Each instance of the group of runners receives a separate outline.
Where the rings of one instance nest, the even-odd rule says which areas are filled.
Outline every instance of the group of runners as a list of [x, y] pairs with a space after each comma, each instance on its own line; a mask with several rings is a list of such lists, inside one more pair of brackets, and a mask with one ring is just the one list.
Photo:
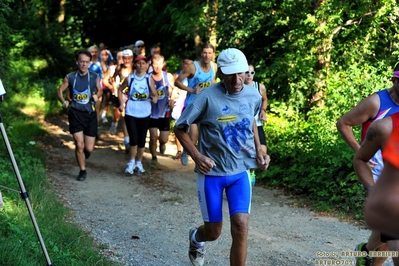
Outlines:
[[[399, 186], [394, 186], [398, 181], [399, 144], [398, 146], [399, 120], [399, 64], [396, 64], [391, 80], [393, 84], [391, 88], [378, 91], [363, 100], [338, 120], [337, 127], [343, 138], [355, 153], [353, 164], [359, 179], [364, 186], [367, 198], [366, 202], [365, 217], [367, 224], [373, 229], [367, 242], [360, 243], [356, 246], [356, 250], [370, 254], [375, 251], [386, 252], [380, 254], [391, 254], [386, 251], [399, 251], [399, 229], [396, 225], [399, 214]], [[382, 266], [386, 260], [387, 256], [376, 257], [368, 256], [361, 256], [356, 258], [357, 265], [364, 266]], [[357, 142], [351, 127], [362, 125], [361, 142]], [[399, 266], [399, 257], [392, 257], [394, 264]]]
[[[215, 49], [210, 43], [204, 44], [199, 61], [193, 61], [187, 58], [182, 59], [182, 69], [173, 75], [166, 71], [166, 61], [160, 53], [160, 45], [152, 46], [150, 56], [145, 56], [145, 48], [143, 40], [138, 40], [134, 45], [133, 49], [126, 48], [116, 53], [114, 58], [111, 52], [105, 48], [103, 43], [98, 46], [92, 46], [87, 50], [91, 55], [90, 63], [87, 69], [79, 70], [79, 60], [76, 61], [78, 68], [73, 81], [68, 73], [69, 80], [64, 82], [59, 89], [58, 95], [65, 108], [72, 102], [73, 87], [80, 83], [75, 76], [83, 74], [84, 70], [97, 73], [99, 77], [99, 85], [101, 89], [101, 94], [96, 94], [98, 98], [94, 105], [97, 117], [97, 124], [107, 124], [110, 102], [112, 107], [112, 120], [109, 131], [111, 135], [116, 135], [120, 119], [125, 118], [122, 124], [123, 142], [126, 152], [131, 155], [124, 172], [132, 174], [136, 171], [140, 173], [145, 172], [142, 162], [147, 133], [149, 131], [149, 149], [152, 156], [151, 165], [157, 164], [157, 150], [159, 146], [159, 153], [164, 154], [169, 137], [171, 119], [178, 119], [181, 113], [195, 98], [200, 92], [216, 82], [217, 65], [213, 60], [215, 56]], [[254, 68], [251, 64], [246, 74], [245, 82], [257, 89], [262, 97], [262, 110], [256, 117], [262, 144], [265, 150], [266, 140], [261, 121], [266, 121], [267, 96], [265, 86], [253, 81]], [[81, 153], [83, 153], [87, 159], [93, 149], [91, 146], [92, 142], [91, 138], [88, 142], [90, 147], [86, 147], [81, 150], [85, 145], [78, 142], [76, 154], [80, 170], [77, 180], [85, 180], [87, 174]], [[184, 165], [188, 165], [188, 154], [176, 137], [177, 153], [175, 157]], [[194, 122], [190, 127], [189, 133], [192, 141], [197, 144], [198, 136], [198, 126]], [[134, 92], [129, 98], [127, 93], [133, 93], [132, 85], [142, 88], [144, 93]], [[75, 128], [74, 119], [70, 125], [71, 134], [77, 133]], [[70, 86], [65, 99], [61, 94]], [[72, 113], [77, 109], [74, 103], [71, 107]], [[87, 108], [90, 103], [86, 102]]]
[[[105, 104], [102, 111], [98, 112], [101, 107], [101, 99], [106, 99], [109, 92], [113, 108], [113, 119], [110, 129], [110, 134], [114, 134], [119, 119], [124, 113], [125, 141], [128, 145], [130, 156], [125, 173], [132, 174], [136, 171], [144, 173], [142, 161], [147, 132], [151, 133], [149, 146], [152, 156], [152, 163], [156, 163], [158, 141], [161, 154], [165, 151], [165, 145], [169, 135], [171, 114], [176, 119], [175, 134], [182, 147], [178, 152], [182, 163], [186, 166], [189, 154], [195, 163], [198, 193], [204, 224], [189, 230], [189, 257], [193, 265], [204, 265], [204, 242], [216, 240], [221, 233], [222, 221], [222, 194], [225, 189], [229, 204], [233, 241], [230, 261], [234, 265], [244, 265], [246, 258], [246, 242], [253, 181], [249, 172], [258, 167], [264, 170], [268, 167], [270, 158], [267, 154], [266, 140], [261, 123], [266, 120], [267, 97], [265, 87], [253, 81], [255, 72], [253, 66], [248, 64], [245, 56], [240, 50], [232, 48], [222, 51], [218, 57], [217, 63], [213, 62], [215, 50], [211, 44], [204, 44], [200, 60], [192, 61], [185, 58], [182, 62], [182, 70], [174, 75], [162, 70], [165, 63], [164, 57], [156, 52], [147, 58], [143, 51], [144, 41], [137, 41], [134, 50], [126, 49], [117, 53], [116, 64], [107, 65], [109, 54], [105, 48], [100, 53], [100, 63], [96, 62], [98, 47], [92, 47], [88, 50], [78, 51], [76, 58], [77, 70], [66, 75], [57, 92], [58, 97], [64, 108], [68, 108], [69, 129], [75, 141], [75, 154], [80, 170], [77, 180], [84, 181], [87, 175], [85, 163], [93, 150], [99, 122], [105, 122], [103, 114], [109, 100], [104, 100]], [[101, 74], [95, 74], [96, 68], [100, 68]], [[217, 74], [221, 81], [216, 83]]]
[[[68, 108], [69, 129], [75, 141], [75, 154], [80, 170], [77, 180], [83, 181], [87, 177], [85, 162], [93, 150], [99, 122], [106, 123], [109, 101], [113, 108], [110, 134], [115, 136], [119, 120], [124, 117], [123, 129], [125, 146], [130, 155], [124, 173], [145, 172], [142, 162], [147, 133], [150, 135], [149, 148], [152, 157], [151, 164], [157, 164], [157, 149], [163, 155], [169, 138], [171, 117], [177, 120], [174, 130], [176, 137], [177, 155], [183, 165], [188, 165], [188, 155], [194, 160], [197, 177], [198, 199], [204, 223], [189, 230], [189, 257], [193, 265], [204, 265], [204, 242], [216, 240], [220, 235], [223, 221], [222, 212], [223, 190], [226, 194], [230, 213], [232, 243], [230, 257], [230, 265], [245, 265], [250, 205], [254, 178], [250, 171], [256, 168], [267, 169], [271, 158], [267, 155], [266, 140], [262, 124], [266, 120], [267, 98], [265, 86], [254, 81], [255, 70], [240, 50], [232, 48], [222, 51], [214, 63], [215, 49], [209, 42], [203, 46], [200, 59], [193, 61], [184, 57], [181, 70], [173, 75], [165, 71], [165, 58], [161, 55], [159, 46], [152, 47], [150, 56], [146, 56], [144, 42], [139, 39], [132, 49], [124, 49], [116, 54], [116, 61], [112, 64], [112, 54], [105, 48], [99, 51], [97, 47], [79, 51], [76, 58], [77, 70], [66, 75], [58, 90], [58, 97], [64, 108]], [[399, 251], [399, 231], [388, 218], [398, 218], [399, 208], [391, 205], [399, 202], [395, 187], [390, 187], [390, 175], [399, 175], [398, 138], [393, 133], [399, 131], [399, 67], [397, 66], [392, 77], [393, 87], [370, 95], [338, 120], [337, 127], [344, 139], [356, 154], [354, 161], [355, 169], [368, 194], [366, 209], [366, 220], [373, 230], [368, 242], [357, 245], [357, 251]], [[357, 265], [382, 265], [387, 258], [357, 257]], [[362, 124], [362, 145], [356, 140], [351, 127]], [[399, 265], [398, 258], [393, 258], [395, 265]]]

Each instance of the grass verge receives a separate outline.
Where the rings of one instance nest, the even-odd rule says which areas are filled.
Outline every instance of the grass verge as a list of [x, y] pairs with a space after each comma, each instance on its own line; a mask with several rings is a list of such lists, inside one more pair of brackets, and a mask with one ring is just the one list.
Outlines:
[[[53, 265], [122, 265], [109, 259], [102, 254], [107, 249], [106, 245], [97, 244], [90, 235], [72, 222], [73, 218], [70, 213], [57, 198], [46, 174], [46, 160], [39, 144], [34, 141], [35, 137], [47, 134], [44, 128], [38, 124], [37, 114], [44, 114], [53, 113], [52, 105], [56, 105], [55, 96], [58, 81], [36, 80], [29, 75], [24, 75], [16, 65], [15, 76], [12, 72], [6, 80], [2, 80], [7, 92], [5, 101], [0, 104], [0, 114], [9, 140], [24, 184], [29, 196], [29, 200], [49, 256]], [[4, 205], [0, 210], [0, 265], [46, 265], [46, 259], [42, 250], [25, 202], [19, 195], [20, 187], [3, 140], [3, 136], [0, 136], [1, 141], [0, 148], [0, 182]], [[8, 190], [3, 187], [11, 188], [16, 191]]]

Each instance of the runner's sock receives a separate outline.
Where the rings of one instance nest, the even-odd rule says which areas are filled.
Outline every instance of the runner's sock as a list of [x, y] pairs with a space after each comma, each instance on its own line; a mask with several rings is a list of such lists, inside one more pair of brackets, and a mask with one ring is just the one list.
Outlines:
[[192, 235], [192, 236], [191, 240], [194, 245], [198, 247], [202, 247], [204, 246], [205, 242], [199, 242], [196, 240], [196, 236], [197, 230], [195, 230], [195, 231]]

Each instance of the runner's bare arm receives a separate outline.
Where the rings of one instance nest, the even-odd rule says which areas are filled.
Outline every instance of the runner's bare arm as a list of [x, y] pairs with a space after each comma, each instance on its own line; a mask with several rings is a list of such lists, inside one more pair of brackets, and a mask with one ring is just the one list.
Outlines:
[[370, 187], [374, 185], [372, 173], [370, 167], [369, 162], [374, 155], [377, 151], [384, 148], [385, 144], [389, 137], [392, 131], [392, 120], [390, 116], [380, 120], [376, 121], [372, 123], [367, 131], [366, 138], [362, 143], [360, 148], [357, 152], [353, 160], [354, 168], [357, 174], [359, 179], [365, 187]]
[[254, 136], [254, 140], [257, 158], [257, 163], [259, 168], [263, 170], [265, 170], [268, 168], [270, 160], [270, 158], [267, 154], [267, 147], [265, 152], [264, 149], [263, 151], [259, 138], [258, 130], [257, 126], [256, 121], [254, 118], [252, 129]]
[[119, 108], [118, 107], [119, 111], [123, 111], [124, 107], [123, 99], [123, 95], [122, 90], [118, 90], [118, 94]]
[[101, 97], [103, 93], [103, 91], [100, 84], [100, 79], [101, 78], [97, 77], [96, 84], [96, 94], [95, 94], [92, 96], [94, 101], [97, 102]]
[[123, 92], [122, 92], [124, 88], [126, 88], [128, 85], [128, 78], [125, 78], [122, 84], [119, 86], [118, 91], [118, 95], [119, 105], [120, 103], [119, 108], [120, 109], [118, 110], [123, 111], [124, 107], [123, 96]]
[[259, 84], [261, 96], [262, 96], [262, 103], [260, 115], [260, 120], [266, 122], [267, 120], [266, 110], [268, 105], [268, 101], [267, 97], [266, 88], [263, 84]]
[[176, 136], [179, 140], [181, 144], [194, 161], [196, 165], [196, 168], [203, 174], [205, 174], [209, 172], [212, 168], [216, 166], [215, 162], [210, 158], [200, 153], [192, 141], [188, 133], [188, 126], [180, 128], [175, 127], [174, 132]]
[[174, 80], [175, 82], [173, 75], [169, 73], [167, 73], [168, 80], [170, 85], [170, 87], [168, 91], [169, 93], [168, 98], [169, 96], [169, 102], [168, 104], [169, 108], [173, 108], [174, 106], [174, 99], [173, 97], [175, 92], [174, 91], [176, 87], [174, 85]]
[[172, 90], [169, 90], [170, 94], [169, 97], [171, 97], [172, 92], [175, 87], [174, 82], [175, 84], [175, 79], [173, 75], [171, 73], [167, 73], [167, 75], [168, 81]]
[[157, 103], [158, 99], [158, 94], [156, 88], [155, 83], [153, 78], [151, 78], [150, 81], [150, 92], [152, 97], [152, 101], [153, 103]]
[[367, 135], [361, 146], [354, 156], [353, 163], [355, 171], [359, 179], [365, 188], [374, 186], [374, 182], [372, 172], [370, 167], [368, 163], [375, 153], [381, 148], [380, 144], [381, 140], [381, 136], [377, 133], [375, 128], [372, 126], [370, 126], [367, 132]]
[[176, 79], [174, 83], [175, 86], [181, 89], [191, 93], [195, 93], [196, 89], [197, 88], [192, 88], [188, 87], [183, 84], [183, 80], [186, 78], [191, 78], [194, 76], [196, 69], [194, 63], [191, 63], [191, 64], [184, 68], [180, 74]]
[[213, 62], [214, 66], [214, 77], [215, 77], [212, 82], [213, 84], [216, 83], [217, 75], [216, 76], [218, 68], [218, 67], [217, 63]]
[[65, 77], [62, 83], [57, 90], [57, 96], [61, 103], [64, 108], [68, 107], [69, 103], [68, 96], [68, 91], [67, 94], [67, 100], [65, 100], [64, 95], [63, 96], [65, 90], [68, 88], [69, 84], [67, 77]]
[[104, 85], [109, 89], [111, 90], [112, 94], [114, 93], [113, 86], [113, 85], [114, 84], [110, 83], [111, 77], [110, 75], [111, 71], [109, 67], [105, 74], [103, 80]]
[[360, 102], [360, 103], [351, 110], [341, 117], [338, 121], [336, 125], [338, 130], [342, 136], [345, 142], [356, 152], [360, 147], [360, 145], [356, 139], [354, 135], [351, 127], [359, 125], [376, 116], [380, 106], [379, 100], [379, 96], [377, 94], [373, 94]]

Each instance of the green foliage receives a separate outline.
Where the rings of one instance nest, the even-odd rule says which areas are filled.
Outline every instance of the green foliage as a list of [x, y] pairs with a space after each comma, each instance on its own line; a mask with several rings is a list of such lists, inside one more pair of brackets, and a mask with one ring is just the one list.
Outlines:
[[[268, 138], [268, 149], [272, 156], [272, 163], [269, 170], [263, 174], [270, 184], [286, 187], [297, 193], [307, 194], [324, 208], [331, 206], [360, 213], [362, 204], [360, 184], [356, 179], [351, 166], [353, 153], [341, 139], [335, 128], [335, 121], [364, 98], [376, 91], [390, 86], [389, 81], [393, 66], [399, 59], [399, 7], [396, 0], [366, 1], [297, 1], [291, 0], [203, 1], [159, 0], [117, 1], [111, 5], [106, 0], [85, 1], [75, 0], [67, 1], [63, 11], [58, 1], [13, 1], [7, 0], [0, 3], [0, 77], [8, 69], [18, 68], [19, 72], [13, 71], [5, 82], [10, 100], [5, 105], [6, 113], [20, 115], [31, 112], [35, 107], [50, 113], [60, 109], [54, 92], [61, 79], [74, 65], [73, 50], [101, 42], [117, 49], [143, 38], [148, 48], [155, 43], [161, 44], [163, 54], [168, 61], [169, 71], [174, 72], [180, 68], [179, 58], [189, 55], [194, 59], [197, 45], [212, 40], [217, 44], [217, 51], [230, 47], [240, 48], [256, 68], [256, 79], [266, 85], [269, 102], [269, 121], [266, 126]], [[7, 55], [17, 62], [9, 65]], [[355, 135], [359, 136], [359, 127], [355, 127]], [[40, 99], [47, 105], [40, 105]]]
[[[360, 218], [363, 208], [363, 189], [352, 169], [353, 152], [340, 137], [336, 129], [335, 124], [339, 117], [349, 110], [365, 97], [378, 90], [386, 88], [388, 78], [392, 72], [392, 68], [384, 68], [380, 64], [381, 68], [367, 67], [361, 70], [355, 67], [350, 67], [345, 71], [336, 72], [328, 81], [327, 95], [323, 107], [314, 107], [305, 115], [294, 110], [292, 106], [282, 102], [270, 101], [268, 120], [265, 129], [267, 133], [268, 148], [272, 161], [270, 168], [261, 174], [268, 185], [284, 187], [298, 194], [305, 194], [318, 205], [323, 206], [323, 210], [328, 207], [346, 212], [350, 211]], [[360, 127], [353, 129], [359, 140]]]
[[[46, 160], [37, 137], [48, 134], [38, 123], [38, 117], [47, 112], [54, 112], [51, 108], [55, 98], [57, 83], [54, 78], [41, 79], [39, 72], [47, 66], [46, 60], [28, 60], [22, 57], [14, 56], [20, 60], [13, 61], [8, 75], [2, 79], [7, 92], [5, 102], [0, 104], [0, 113], [22, 179], [29, 196], [30, 203], [50, 258], [54, 265], [119, 265], [103, 257], [99, 252], [106, 247], [99, 247], [89, 235], [70, 221], [70, 213], [59, 201], [46, 175]], [[0, 185], [13, 189], [10, 190], [1, 189], [5, 205], [0, 211], [0, 265], [43, 265], [46, 261], [41, 248], [26, 205], [18, 193], [20, 189], [19, 184], [5, 145], [0, 146], [0, 154], [5, 155], [0, 158]], [[4, 139], [0, 135], [1, 143]]]
[[[73, 64], [74, 60], [73, 52], [79, 48], [81, 43], [77, 37], [77, 32], [73, 31], [74, 34], [64, 36], [65, 30], [63, 24], [58, 23], [59, 3], [52, 1], [25, 1], [23, 5], [18, 2], [9, 4], [13, 11], [8, 14], [7, 18], [8, 24], [12, 31], [11, 38], [14, 45], [10, 54], [18, 60], [21, 57], [35, 61], [42, 61], [46, 66], [35, 73], [40, 77], [45, 78], [49, 76], [56, 77], [62, 77], [70, 68]], [[70, 29], [70, 21], [66, 21], [65, 28]], [[76, 21], [73, 25], [78, 25]], [[76, 30], [77, 26], [72, 29]]]
[[175, 73], [181, 69], [181, 65], [182, 59], [174, 55], [167, 59], [167, 64], [168, 72], [171, 73]]
[[46, 114], [52, 114], [56, 113], [61, 109], [57, 99], [56, 91], [62, 79], [45, 77], [47, 78], [40, 78], [40, 74], [41, 70], [48, 67], [45, 60], [28, 60], [24, 58], [19, 58], [19, 60], [14, 60], [12, 63], [13, 69], [18, 69], [18, 71], [12, 71], [8, 74], [7, 78], [3, 80], [4, 86], [6, 90], [6, 101], [2, 104], [7, 112], [13, 112], [16, 114], [20, 114], [21, 112], [30, 113], [40, 111]]
[[354, 198], [362, 199], [361, 196], [362, 188], [356, 177], [351, 173], [353, 153], [342, 141], [338, 141], [334, 121], [324, 122], [328, 120], [322, 120], [318, 123], [306, 122], [296, 119], [290, 121], [282, 119], [272, 114], [269, 116], [266, 129], [268, 141], [268, 150], [272, 160], [270, 169], [261, 173], [267, 184], [273, 186], [285, 187], [294, 193], [307, 195], [310, 199], [331, 207], [345, 211], [360, 212], [361, 201], [354, 201]]
[[0, 78], [8, 73], [7, 72], [7, 66], [9, 62], [8, 56], [11, 45], [11, 40], [10, 36], [11, 34], [11, 30], [7, 22], [8, 22], [7, 18], [8, 18], [7, 14], [12, 13], [12, 12], [9, 6], [8, 6], [11, 1], [11, 0], [0, 1]]

